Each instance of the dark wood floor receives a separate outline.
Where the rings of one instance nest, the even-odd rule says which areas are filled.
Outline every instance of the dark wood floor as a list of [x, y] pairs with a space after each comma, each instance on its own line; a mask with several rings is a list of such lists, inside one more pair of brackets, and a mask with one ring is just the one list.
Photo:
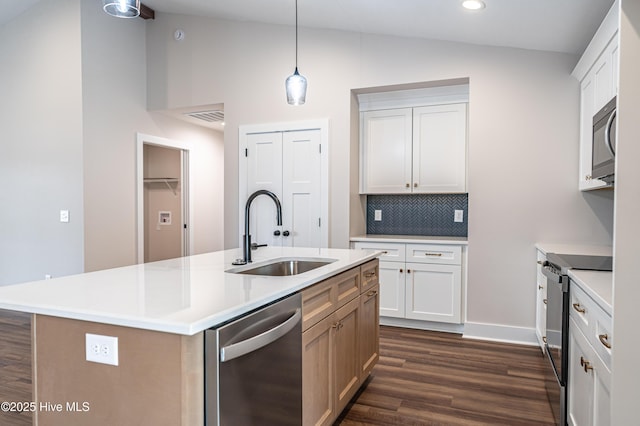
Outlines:
[[352, 402], [335, 424], [343, 426], [360, 425], [513, 425], [553, 425], [553, 417], [546, 396], [544, 385], [544, 369], [546, 362], [539, 348], [466, 339], [456, 334], [433, 332], [381, 326], [380, 343], [380, 360], [374, 369], [367, 385]]
[[[31, 343], [31, 315], [8, 311], [0, 310], [0, 402], [29, 402], [33, 401], [31, 390], [32, 386]], [[20, 426], [32, 424], [30, 412], [17, 413], [0, 410], [0, 426]]]

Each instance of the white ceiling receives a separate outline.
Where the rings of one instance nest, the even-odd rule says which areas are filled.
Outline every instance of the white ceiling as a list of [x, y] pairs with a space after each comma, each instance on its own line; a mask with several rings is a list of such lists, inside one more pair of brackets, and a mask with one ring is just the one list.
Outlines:
[[[582, 52], [614, 0], [485, 0], [486, 9], [474, 12], [464, 10], [460, 4], [461, 0], [299, 0], [299, 25], [309, 27], [455, 41], [480, 44], [573, 53], [578, 54]], [[213, 17], [224, 19], [293, 25], [295, 17], [294, 10], [295, 0], [142, 0], [142, 2], [158, 12], [179, 13]], [[18, 1], [5, 1], [0, 11], [0, 25], [14, 18], [42, 0], [22, 0]]]

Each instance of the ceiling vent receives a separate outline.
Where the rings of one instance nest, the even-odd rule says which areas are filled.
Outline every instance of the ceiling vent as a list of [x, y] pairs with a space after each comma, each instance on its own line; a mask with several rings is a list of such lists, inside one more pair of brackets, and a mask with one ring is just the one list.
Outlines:
[[224, 122], [224, 111], [218, 110], [211, 110], [207, 111], [192, 112], [184, 113], [184, 115], [195, 119], [204, 121], [208, 123], [219, 123]]

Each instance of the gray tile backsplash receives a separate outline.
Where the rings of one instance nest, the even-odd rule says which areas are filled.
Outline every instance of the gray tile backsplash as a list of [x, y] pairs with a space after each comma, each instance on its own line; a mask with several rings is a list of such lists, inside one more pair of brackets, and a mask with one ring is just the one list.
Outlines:
[[[440, 236], [467, 237], [468, 227], [468, 194], [402, 194], [398, 195], [367, 195], [367, 234], [415, 235], [424, 236]], [[454, 210], [463, 210], [463, 223], [454, 222]], [[376, 209], [381, 211], [381, 221], [374, 221]]]

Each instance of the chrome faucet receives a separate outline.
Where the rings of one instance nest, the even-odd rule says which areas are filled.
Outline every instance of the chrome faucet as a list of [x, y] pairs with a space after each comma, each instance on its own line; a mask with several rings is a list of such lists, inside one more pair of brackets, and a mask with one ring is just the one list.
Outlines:
[[251, 250], [252, 246], [251, 241], [251, 237], [249, 227], [250, 207], [253, 200], [260, 195], [267, 195], [273, 200], [276, 206], [276, 221], [278, 226], [282, 226], [282, 213], [281, 204], [278, 198], [274, 193], [267, 190], [258, 190], [249, 196], [246, 202], [245, 209], [245, 233], [243, 237], [243, 259], [237, 259], [232, 263], [235, 265], [243, 265], [252, 262], [251, 257]]

